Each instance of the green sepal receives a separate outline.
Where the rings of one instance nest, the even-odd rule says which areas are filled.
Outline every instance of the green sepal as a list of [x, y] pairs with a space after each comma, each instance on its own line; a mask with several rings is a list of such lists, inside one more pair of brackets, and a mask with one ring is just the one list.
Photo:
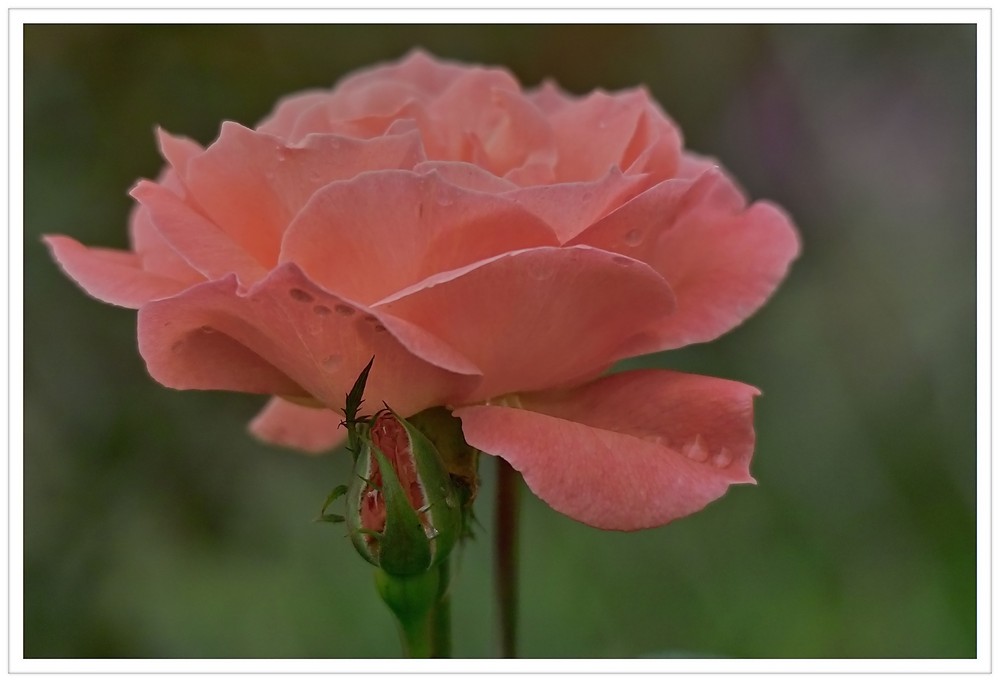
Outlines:
[[318, 522], [339, 523], [345, 522], [345, 516], [337, 514], [322, 514], [314, 520]]
[[350, 391], [346, 396], [345, 407], [343, 412], [345, 417], [344, 424], [348, 432], [348, 449], [356, 460], [359, 454], [360, 437], [364, 419], [357, 416], [361, 405], [364, 401], [363, 397], [368, 377], [375, 359], [374, 354], [365, 367], [360, 373]]
[[432, 559], [430, 544], [418, 515], [411, 505], [390, 462], [376, 445], [366, 442], [365, 446], [370, 447], [377, 460], [382, 479], [382, 491], [386, 512], [386, 522], [378, 552], [378, 566], [388, 573], [405, 576], [423, 572], [430, 568]]
[[348, 492], [348, 486], [344, 485], [338, 485], [330, 492], [323, 504], [320, 511], [320, 515], [324, 515], [329, 506], [336, 500]]
[[439, 450], [426, 434], [410, 422], [393, 412], [393, 416], [402, 424], [408, 436], [418, 479], [422, 487], [426, 501], [426, 516], [429, 522], [430, 528], [426, 529], [425, 534], [429, 533], [432, 541], [432, 567], [448, 556], [461, 534], [463, 526], [463, 516], [460, 495], [446, 467]]

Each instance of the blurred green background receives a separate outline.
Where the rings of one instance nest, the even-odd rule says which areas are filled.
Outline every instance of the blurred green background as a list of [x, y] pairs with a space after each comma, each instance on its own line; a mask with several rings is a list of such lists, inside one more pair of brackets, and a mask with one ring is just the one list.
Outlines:
[[[389, 614], [375, 597], [369, 569], [335, 527], [311, 522], [328, 490], [347, 477], [346, 454], [315, 459], [255, 442], [244, 429], [264, 397], [167, 390], [147, 377], [134, 338], [135, 313], [89, 300], [56, 269], [38, 239], [44, 232], [66, 233], [90, 245], [126, 246], [127, 190], [137, 178], [158, 174], [153, 125], [209, 143], [227, 118], [252, 126], [284, 93], [330, 84], [350, 70], [422, 47], [442, 57], [507, 66], [528, 86], [550, 76], [574, 92], [645, 84], [683, 128], [689, 147], [719, 157], [755, 198], [771, 198], [789, 209], [801, 231], [805, 252], [774, 299], [746, 324], [714, 343], [632, 361], [742, 380], [764, 389], [757, 406], [756, 487], [738, 487], [703, 512], [660, 529], [628, 534], [598, 531], [573, 522], [526, 493], [523, 513], [521, 646], [524, 657], [625, 657], [660, 655], [747, 657], [975, 657], [975, 28], [971, 26], [433, 26], [32, 26], [25, 27], [25, 503], [24, 656], [29, 657], [392, 657], [399, 651]], [[465, 550], [454, 582], [457, 656], [495, 656], [489, 549], [494, 462], [486, 457], [478, 512], [486, 530]]]

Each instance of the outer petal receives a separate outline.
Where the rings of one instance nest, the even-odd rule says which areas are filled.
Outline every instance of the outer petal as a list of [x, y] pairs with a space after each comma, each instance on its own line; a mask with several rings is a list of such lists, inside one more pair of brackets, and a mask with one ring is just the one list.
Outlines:
[[730, 484], [754, 482], [747, 469], [753, 451], [752, 398], [760, 393], [751, 386], [725, 380], [659, 370], [643, 370], [604, 377], [582, 387], [562, 392], [521, 396], [521, 408], [491, 405], [463, 407], [454, 412], [462, 421], [466, 442], [482, 451], [502, 457], [521, 472], [532, 491], [558, 511], [587, 524], [606, 529], [633, 530], [661, 525], [697, 511], [722, 495]]
[[148, 212], [149, 218], [162, 238], [194, 269], [210, 279], [216, 279], [234, 272], [243, 283], [252, 283], [266, 275], [266, 270], [231, 237], [199, 213], [169, 189], [149, 181], [141, 181], [131, 190], [131, 194]]
[[[139, 312], [139, 348], [154, 379], [168, 386], [183, 389], [220, 389], [288, 395], [311, 395], [328, 407], [339, 408], [361, 369], [374, 354], [376, 361], [367, 386], [366, 399], [373, 406], [385, 401], [404, 415], [461, 398], [479, 381], [469, 363], [441, 344], [429, 356], [446, 365], [445, 357], [456, 370], [444, 369], [412, 355], [395, 334], [403, 336], [413, 331], [390, 332], [381, 324], [377, 312], [326, 292], [306, 278], [296, 266], [287, 263], [245, 293], [238, 291], [234, 277], [198, 285], [175, 297], [147, 304]], [[424, 346], [434, 341], [421, 337]]]
[[[582, 99], [569, 101], [551, 115], [551, 124], [556, 137], [559, 153], [557, 175], [562, 181], [587, 180], [602, 177], [611, 166], [627, 167], [636, 159], [638, 151], [635, 141], [638, 132], [642, 141], [652, 140], [640, 127], [644, 116], [651, 115], [652, 108], [648, 94], [643, 90], [637, 89], [625, 92], [612, 94], [597, 91]], [[680, 138], [675, 134], [672, 141], [672, 150], [664, 149], [660, 154], [669, 152], [673, 160], [666, 165], [675, 167], [680, 153]], [[662, 130], [655, 135], [667, 139]]]
[[271, 443], [316, 454], [332, 450], [341, 444], [346, 437], [346, 430], [341, 427], [342, 415], [330, 408], [303, 406], [278, 397], [270, 399], [265, 408], [250, 422], [249, 429], [256, 437]]
[[307, 137], [301, 146], [289, 147], [276, 138], [228, 122], [223, 125], [219, 139], [203, 153], [189, 160], [182, 178], [188, 191], [209, 218], [265, 267], [273, 267], [277, 262], [282, 237], [290, 221], [318, 188], [332, 181], [347, 179], [367, 170], [393, 168], [409, 168], [424, 158], [417, 133], [381, 137], [371, 140], [359, 140], [330, 135], [315, 135]]
[[615, 167], [602, 178], [594, 181], [539, 185], [515, 190], [504, 194], [540, 217], [553, 227], [561, 243], [567, 242], [601, 218], [649, 186], [645, 176], [625, 176]]
[[[650, 340], [650, 346], [635, 349], [636, 354], [679, 347], [687, 344], [711, 340], [735, 327], [759, 308], [779, 284], [799, 249], [797, 235], [788, 217], [771, 204], [759, 203], [746, 210], [741, 193], [721, 170], [713, 166], [694, 179], [667, 180], [641, 194], [572, 239], [569, 244], [583, 243], [620, 253], [649, 263], [668, 280], [677, 298], [677, 311]], [[706, 163], [693, 158], [691, 164]]]
[[318, 191], [288, 229], [280, 260], [296, 262], [310, 277], [332, 291], [368, 304], [432, 275], [516, 249], [558, 243], [550, 227], [514, 202], [494, 195], [464, 190], [446, 182], [435, 174], [425, 175], [404, 171], [379, 171], [359, 176], [353, 180], [331, 184]]
[[[596, 370], [602, 370], [621, 357], [649, 329], [664, 325], [674, 306], [669, 286], [656, 272], [640, 262], [586, 246], [568, 248], [539, 248], [509, 253], [461, 269], [436, 276], [377, 304], [375, 308], [417, 325], [456, 349], [483, 371], [484, 382], [467, 401], [475, 401], [510, 392], [535, 390], [562, 385]], [[391, 318], [384, 323], [391, 328]]]
[[650, 263], [669, 280], [677, 296], [677, 312], [660, 331], [659, 349], [668, 349], [711, 340], [734, 328], [755, 312], [771, 295], [788, 272], [790, 264], [799, 254], [799, 239], [789, 217], [777, 206], [763, 201], [738, 214], [722, 214], [708, 209], [694, 211], [680, 220], [676, 226], [662, 235]]
[[186, 288], [187, 284], [170, 278], [144, 271], [137, 255], [129, 252], [98, 248], [89, 248], [70, 238], [62, 236], [45, 236], [43, 240], [65, 273], [90, 295], [104, 302], [130, 308], [138, 308], [148, 301], [173, 295]]
[[307, 110], [326, 100], [330, 95], [328, 91], [316, 89], [296, 93], [279, 100], [271, 114], [257, 125], [257, 131], [264, 133], [277, 136], [287, 140], [289, 139], [299, 117]]

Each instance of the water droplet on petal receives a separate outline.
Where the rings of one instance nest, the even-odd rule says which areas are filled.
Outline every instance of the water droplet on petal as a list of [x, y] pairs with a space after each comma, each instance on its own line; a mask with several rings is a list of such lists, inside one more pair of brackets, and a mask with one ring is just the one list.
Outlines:
[[612, 259], [613, 263], [623, 266], [631, 266], [636, 262], [632, 259], [630, 259], [623, 256], [614, 256]]
[[332, 312], [330, 308], [324, 305], [320, 304], [313, 307], [313, 312], [318, 315], [324, 316], [328, 315]]
[[199, 332], [203, 334], [212, 334], [216, 332], [216, 330], [210, 326], [204, 325], [199, 328]]
[[285, 161], [287, 157], [287, 150], [283, 147], [278, 147], [276, 150], [276, 157], [279, 162]]
[[733, 462], [733, 457], [726, 447], [722, 447], [719, 452], [714, 455], [711, 461], [712, 465], [720, 469], [728, 467]]
[[289, 294], [294, 300], [305, 303], [312, 302], [314, 299], [312, 295], [305, 291], [297, 288], [294, 288], [289, 291]]
[[333, 369], [337, 367], [341, 364], [342, 360], [341, 356], [337, 354], [332, 354], [323, 358], [321, 362], [322, 366], [327, 369]]
[[706, 462], [709, 457], [709, 452], [705, 447], [700, 435], [696, 435], [683, 449], [683, 454], [690, 459], [697, 462]]
[[543, 281], [549, 279], [553, 276], [555, 270], [554, 265], [550, 262], [544, 260], [535, 263], [531, 266], [530, 271], [531, 275], [538, 281]]
[[335, 307], [335, 311], [340, 315], [345, 317], [353, 315], [355, 311], [352, 307], [344, 304], [337, 304]]
[[184, 340], [177, 340], [171, 345], [170, 350], [173, 352], [179, 352], [183, 348], [184, 344]]
[[644, 232], [640, 229], [636, 228], [630, 230], [624, 235], [623, 240], [626, 245], [632, 247], [640, 245], [644, 238]]

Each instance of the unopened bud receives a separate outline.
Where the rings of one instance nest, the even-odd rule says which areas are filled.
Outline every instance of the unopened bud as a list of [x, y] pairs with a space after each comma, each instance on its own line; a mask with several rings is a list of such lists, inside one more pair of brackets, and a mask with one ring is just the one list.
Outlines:
[[347, 493], [347, 524], [354, 545], [364, 558], [390, 575], [412, 575], [428, 571], [447, 557], [461, 533], [463, 512], [458, 494], [437, 450], [427, 437], [406, 420], [389, 410], [382, 410], [372, 419], [370, 428], [359, 431], [359, 449], [353, 477]]

